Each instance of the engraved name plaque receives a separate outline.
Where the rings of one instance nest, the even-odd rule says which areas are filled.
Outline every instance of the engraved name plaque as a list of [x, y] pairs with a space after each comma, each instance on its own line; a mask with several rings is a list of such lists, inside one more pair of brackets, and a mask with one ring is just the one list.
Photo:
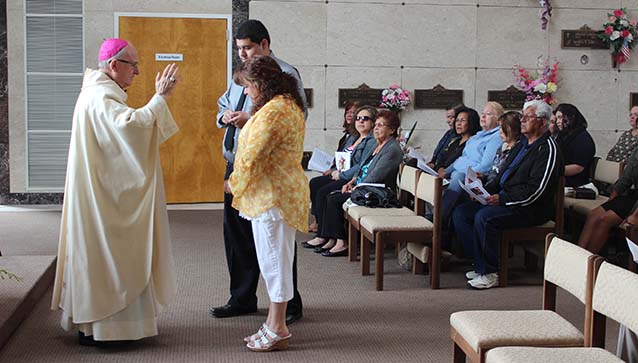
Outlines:
[[610, 48], [597, 36], [604, 31], [597, 31], [593, 30], [586, 25], [577, 30], [561, 30], [561, 48], [564, 49], [582, 48], [593, 49], [606, 49]]
[[439, 84], [431, 89], [415, 89], [414, 94], [414, 109], [446, 109], [448, 106], [463, 103], [463, 98], [464, 90], [455, 90], [447, 89]]
[[369, 105], [377, 107], [379, 106], [383, 89], [377, 89], [371, 88], [364, 83], [356, 88], [352, 89], [344, 89], [340, 88], [338, 91], [338, 98], [339, 108], [344, 108], [347, 102], [352, 101], [357, 101], [364, 105]]
[[488, 101], [494, 101], [500, 103], [505, 109], [510, 110], [521, 110], [525, 101], [526, 96], [524, 92], [519, 90], [513, 86], [509, 86], [506, 90], [494, 90], [488, 91]]

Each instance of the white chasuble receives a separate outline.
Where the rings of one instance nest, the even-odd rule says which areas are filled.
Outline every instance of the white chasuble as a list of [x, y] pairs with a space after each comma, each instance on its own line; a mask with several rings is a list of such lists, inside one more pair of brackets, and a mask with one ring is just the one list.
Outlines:
[[74, 112], [66, 179], [52, 308], [64, 310], [62, 325], [66, 330], [74, 323], [87, 335], [94, 334], [95, 340], [121, 340], [136, 339], [156, 334], [155, 315], [168, 303], [175, 293], [173, 264], [159, 151], [159, 145], [175, 133], [178, 128], [163, 97], [156, 95], [142, 108], [134, 109], [126, 106], [127, 95], [111, 78], [99, 71], [87, 69]]

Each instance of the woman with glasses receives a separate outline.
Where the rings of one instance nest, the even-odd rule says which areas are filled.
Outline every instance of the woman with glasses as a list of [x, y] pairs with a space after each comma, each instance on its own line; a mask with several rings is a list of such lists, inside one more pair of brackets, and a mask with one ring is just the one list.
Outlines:
[[580, 187], [590, 182], [591, 169], [596, 149], [593, 139], [587, 130], [587, 121], [577, 107], [571, 104], [564, 103], [558, 105], [555, 111], [556, 121], [559, 131], [557, 139], [557, 143], [562, 153], [565, 166], [565, 187]]
[[618, 162], [626, 162], [631, 154], [638, 144], [638, 127], [637, 123], [638, 117], [638, 106], [633, 106], [630, 111], [629, 118], [630, 130], [624, 131], [616, 143], [612, 148], [607, 155], [606, 160]]
[[402, 150], [396, 138], [398, 129], [400, 125], [400, 121], [396, 113], [388, 110], [383, 110], [378, 113], [373, 132], [377, 145], [364, 157], [358, 172], [342, 188], [340, 192], [332, 193], [327, 196], [323, 210], [318, 211], [321, 215], [317, 237], [313, 240], [321, 244], [326, 244], [331, 240], [336, 241], [332, 247], [323, 251], [322, 255], [328, 257], [347, 256], [348, 250], [345, 240], [346, 234], [344, 226], [342, 204], [349, 198], [352, 191], [359, 183], [380, 183], [396, 191], [397, 174], [403, 157]]
[[438, 171], [440, 176], [445, 177], [445, 169], [451, 165], [454, 161], [460, 157], [465, 147], [467, 141], [481, 129], [478, 115], [471, 117], [471, 112], [463, 106], [457, 109], [457, 115], [453, 124], [453, 128], [455, 135], [445, 147], [443, 152], [439, 153], [439, 156], [435, 164], [432, 166], [434, 170]]
[[[376, 109], [368, 106], [363, 107], [368, 111], [364, 111], [365, 115], [358, 114], [364, 109], [360, 107], [358, 102], [349, 102], [346, 106], [347, 110], [344, 115], [344, 135], [339, 142], [337, 152], [347, 152], [351, 154], [350, 166], [356, 167], [366, 146], [371, 147], [368, 143], [372, 137], [366, 138], [371, 132], [372, 126], [376, 117]], [[318, 224], [316, 210], [317, 200], [326, 196], [319, 197], [320, 191], [323, 193], [328, 193], [334, 190], [339, 190], [344, 183], [339, 183], [341, 179], [349, 180], [349, 178], [340, 178], [335, 164], [333, 162], [333, 166], [321, 175], [310, 180], [309, 184], [310, 188], [311, 212], [315, 217], [315, 222], [309, 225], [309, 232], [316, 232]], [[355, 120], [357, 117], [362, 118], [359, 122]], [[365, 116], [366, 120], [362, 120]]]
[[[314, 178], [310, 181], [311, 197], [311, 211], [317, 222], [309, 227], [314, 227], [314, 233], [320, 224], [326, 199], [333, 191], [338, 191], [354, 176], [358, 173], [365, 156], [369, 154], [377, 145], [374, 137], [372, 131], [375, 122], [377, 118], [378, 111], [373, 106], [364, 106], [356, 110], [354, 119], [356, 129], [359, 135], [358, 139], [351, 145], [351, 158], [350, 162], [351, 168], [340, 172], [335, 170], [328, 176], [322, 176]], [[324, 252], [323, 248], [329, 249], [333, 247], [335, 242], [322, 239], [317, 237], [309, 241], [301, 243], [304, 248], [315, 248], [318, 253]], [[329, 178], [329, 182], [325, 182], [324, 178]], [[317, 189], [313, 195], [313, 187]]]

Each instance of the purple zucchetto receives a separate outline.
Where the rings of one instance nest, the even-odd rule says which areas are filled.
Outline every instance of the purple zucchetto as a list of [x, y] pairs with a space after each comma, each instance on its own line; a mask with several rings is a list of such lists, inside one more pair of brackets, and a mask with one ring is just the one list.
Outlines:
[[100, 48], [98, 61], [104, 61], [109, 59], [116, 55], [119, 52], [129, 44], [128, 42], [122, 39], [116, 38], [111, 38], [104, 40]]

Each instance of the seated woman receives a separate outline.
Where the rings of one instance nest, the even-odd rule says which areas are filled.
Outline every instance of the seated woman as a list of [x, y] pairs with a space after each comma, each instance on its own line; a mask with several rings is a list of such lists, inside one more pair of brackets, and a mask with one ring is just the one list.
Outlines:
[[499, 135], [503, 143], [502, 147], [498, 149], [494, 158], [491, 170], [485, 175], [480, 175], [484, 185], [493, 181], [501, 170], [505, 163], [510, 152], [520, 140], [521, 132], [521, 116], [519, 112], [514, 111], [510, 111], [503, 114], [499, 119], [500, 127]]
[[596, 254], [600, 252], [604, 246], [608, 238], [610, 230], [625, 221], [630, 224], [634, 225], [638, 225], [638, 209], [634, 208], [638, 198], [638, 155], [638, 148], [633, 151], [628, 160], [622, 175], [619, 179], [612, 187], [612, 192], [608, 201], [591, 211], [588, 215], [578, 243], [582, 247]]
[[638, 114], [638, 105], [631, 108], [629, 116], [629, 122], [631, 129], [624, 132], [620, 137], [617, 142], [612, 148], [607, 155], [606, 160], [618, 162], [626, 162], [629, 157], [638, 144], [638, 128], [637, 124]]
[[457, 115], [453, 124], [455, 135], [450, 141], [448, 145], [445, 145], [444, 150], [438, 154], [438, 157], [435, 163], [431, 167], [440, 173], [440, 174], [445, 173], [445, 168], [449, 167], [458, 157], [460, 157], [465, 147], [467, 141], [481, 129], [478, 114], [474, 117], [470, 117], [469, 112], [459, 112]]
[[328, 196], [323, 210], [317, 210], [321, 215], [318, 236], [307, 243], [315, 245], [327, 245], [323, 248], [314, 249], [326, 257], [347, 256], [346, 232], [344, 226], [342, 205], [349, 197], [353, 189], [360, 183], [382, 183], [394, 190], [396, 189], [396, 181], [399, 168], [403, 156], [401, 148], [396, 138], [400, 122], [398, 117], [393, 111], [381, 110], [375, 123], [374, 134], [377, 145], [371, 153], [367, 155], [357, 175], [342, 187], [341, 193], [333, 193]]
[[578, 187], [590, 183], [591, 168], [595, 153], [595, 145], [593, 139], [586, 129], [588, 124], [582, 113], [573, 105], [564, 103], [558, 105], [555, 111], [556, 117], [556, 121], [559, 131], [557, 142], [563, 156], [565, 167], [565, 187]]
[[[363, 106], [356, 111], [355, 122], [359, 137], [353, 145], [354, 149], [351, 154], [351, 168], [340, 172], [334, 170], [330, 176], [323, 176], [312, 179], [310, 183], [311, 193], [311, 211], [315, 216], [317, 227], [321, 222], [322, 215], [318, 211], [323, 210], [328, 195], [333, 192], [341, 190], [342, 186], [358, 173], [366, 155], [369, 155], [372, 150], [376, 147], [376, 142], [372, 132], [373, 127], [376, 120], [378, 111], [373, 106]], [[330, 181], [317, 188], [317, 182], [312, 183], [317, 178], [330, 178]], [[302, 243], [302, 247], [309, 248], [321, 247], [319, 244], [314, 244], [311, 241]], [[313, 186], [317, 189], [313, 197], [312, 190]]]
[[[468, 167], [479, 173], [486, 173], [491, 169], [493, 160], [497, 150], [502, 144], [499, 133], [498, 121], [504, 111], [502, 106], [496, 102], [487, 102], [480, 117], [480, 126], [483, 129], [469, 139], [460, 157], [451, 165], [445, 169], [443, 173], [439, 173], [440, 177], [450, 178], [450, 183], [443, 195], [443, 199], [442, 208], [444, 225], [449, 223], [451, 220], [450, 216], [455, 206], [464, 200], [460, 199], [464, 193], [459, 183], [464, 181]], [[478, 113], [474, 110], [469, 108], [461, 108], [458, 113], [467, 112], [470, 119], [478, 117]]]
[[435, 166], [438, 160], [445, 158], [446, 151], [448, 146], [457, 136], [454, 123], [456, 118], [457, 109], [463, 106], [461, 103], [457, 105], [448, 105], [445, 110], [446, 122], [449, 128], [444, 134], [439, 141], [434, 151], [431, 159], [427, 166], [436, 170]]
[[[355, 117], [357, 110], [360, 106], [360, 103], [355, 101], [350, 101], [345, 106], [343, 126], [342, 126], [344, 135], [341, 138], [338, 143], [337, 152], [348, 151], [352, 152], [356, 146], [355, 144], [361, 140], [360, 136], [356, 129], [355, 122]], [[311, 179], [309, 184], [311, 200], [313, 207], [312, 214], [314, 214], [314, 200], [319, 189], [333, 181], [332, 174], [336, 169], [334, 163], [332, 167], [324, 172], [323, 175]], [[317, 225], [316, 222], [309, 226], [309, 230], [312, 232], [316, 232]]]

